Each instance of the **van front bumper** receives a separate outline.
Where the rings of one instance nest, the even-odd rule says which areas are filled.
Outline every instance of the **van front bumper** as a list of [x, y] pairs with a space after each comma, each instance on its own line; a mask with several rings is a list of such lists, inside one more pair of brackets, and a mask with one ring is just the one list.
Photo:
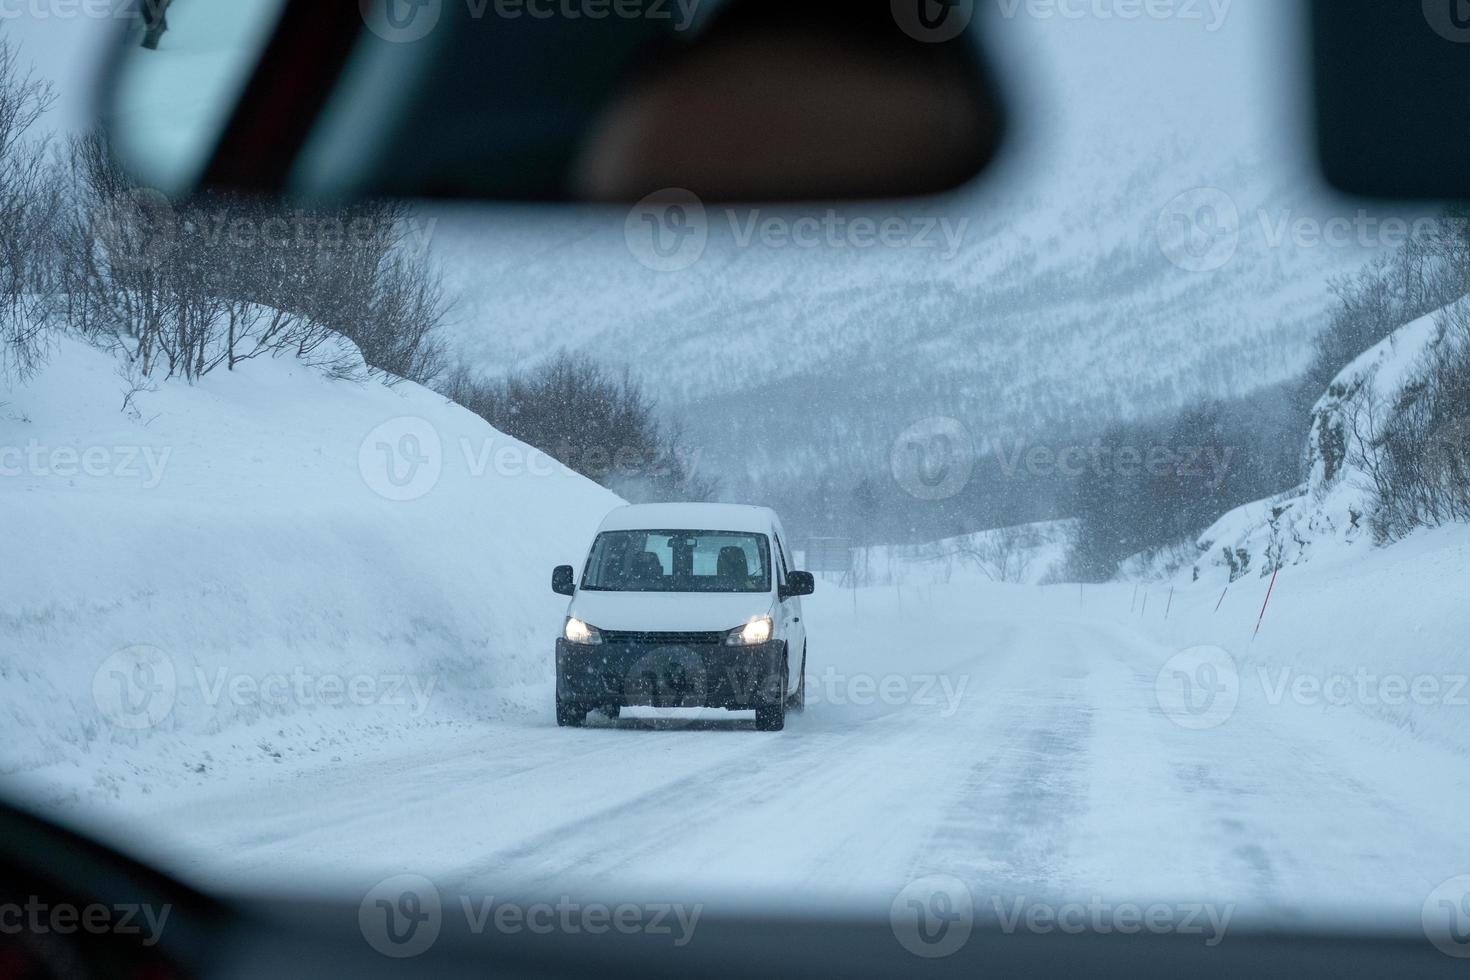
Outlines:
[[556, 642], [557, 700], [567, 705], [684, 708], [705, 707], [744, 710], [775, 706], [784, 699], [785, 644], [777, 641], [748, 646], [726, 646], [720, 633], [718, 642], [690, 642], [685, 638], [667, 642], [654, 636], [592, 645], [574, 645], [562, 638]]

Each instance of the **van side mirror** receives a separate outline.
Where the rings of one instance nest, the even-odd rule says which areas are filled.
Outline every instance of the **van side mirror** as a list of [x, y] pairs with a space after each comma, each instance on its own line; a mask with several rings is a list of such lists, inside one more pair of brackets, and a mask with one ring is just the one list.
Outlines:
[[555, 567], [552, 578], [552, 590], [557, 594], [569, 597], [575, 595], [575, 571], [573, 567], [568, 565]]
[[780, 589], [780, 596], [783, 600], [788, 598], [810, 596], [815, 592], [815, 577], [809, 572], [796, 571], [788, 573], [787, 584]]

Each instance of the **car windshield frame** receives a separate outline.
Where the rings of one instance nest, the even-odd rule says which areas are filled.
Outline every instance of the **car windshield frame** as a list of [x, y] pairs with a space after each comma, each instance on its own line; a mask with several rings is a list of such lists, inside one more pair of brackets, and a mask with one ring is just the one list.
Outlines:
[[[754, 531], [671, 529], [619, 529], [602, 531], [595, 538], [584, 567], [579, 588], [591, 592], [639, 594], [716, 594], [753, 595], [770, 593], [774, 585], [769, 533]], [[718, 588], [720, 575], [698, 575], [692, 567], [697, 546], [685, 550], [673, 547], [675, 538], [721, 538], [752, 541], [758, 558], [758, 564], [747, 577], [747, 586], [743, 588]], [[620, 538], [634, 544], [642, 537], [643, 551], [648, 552], [650, 544], [667, 539], [660, 547], [670, 556], [668, 564], [663, 563], [665, 587], [650, 579], [637, 580], [628, 575], [620, 582], [609, 584], [599, 573], [599, 562], [618, 559], [599, 557]]]

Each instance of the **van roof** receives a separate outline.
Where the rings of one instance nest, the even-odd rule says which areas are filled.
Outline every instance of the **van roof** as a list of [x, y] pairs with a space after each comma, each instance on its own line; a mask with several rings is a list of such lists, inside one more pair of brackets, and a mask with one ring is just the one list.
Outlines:
[[599, 531], [643, 530], [691, 530], [769, 533], [779, 522], [774, 511], [765, 507], [729, 504], [703, 503], [668, 503], [662, 504], [630, 505], [614, 510], [603, 521]]

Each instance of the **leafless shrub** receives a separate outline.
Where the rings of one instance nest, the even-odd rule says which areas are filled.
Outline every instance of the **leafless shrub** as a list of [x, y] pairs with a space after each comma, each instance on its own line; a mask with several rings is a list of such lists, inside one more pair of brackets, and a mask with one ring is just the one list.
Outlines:
[[1360, 397], [1351, 414], [1357, 449], [1353, 460], [1376, 498], [1371, 523], [1377, 541], [1386, 542], [1400, 539], [1418, 527], [1470, 521], [1470, 311], [1463, 302], [1447, 308], [1437, 324], [1439, 335], [1414, 372], [1415, 380], [1389, 404], [1369, 392]]
[[52, 86], [21, 65], [18, 49], [6, 39], [0, 39], [0, 372], [10, 371], [23, 376], [35, 368], [43, 352], [47, 308], [54, 285], [55, 224], [60, 188], [49, 162], [49, 138], [37, 132], [37, 125], [57, 98]]
[[120, 348], [145, 373], [196, 379], [220, 367], [228, 370], [260, 356], [292, 356], [336, 375], [352, 375], [357, 360], [337, 340], [338, 335], [355, 342], [366, 364], [391, 377], [427, 382], [442, 373], [443, 349], [435, 335], [448, 310], [442, 285], [427, 257], [400, 249], [403, 206], [370, 204], [336, 212], [308, 212], [265, 200], [208, 194], [180, 206], [132, 183], [116, 166], [101, 135], [75, 139], [70, 148], [70, 207], [65, 236], [65, 318], [70, 328], [90, 339]]
[[586, 355], [560, 352], [535, 368], [498, 381], [481, 378], [461, 367], [448, 374], [439, 391], [481, 417], [499, 430], [547, 453], [573, 470], [637, 502], [712, 500], [718, 484], [698, 473], [698, 451], [687, 444], [679, 426], [660, 420], [656, 403], [630, 371], [608, 368]]
[[1024, 584], [1035, 555], [1035, 550], [1043, 541], [1035, 527], [1019, 526], [988, 531], [956, 542], [952, 552], [981, 570], [990, 580], [1000, 583]]

